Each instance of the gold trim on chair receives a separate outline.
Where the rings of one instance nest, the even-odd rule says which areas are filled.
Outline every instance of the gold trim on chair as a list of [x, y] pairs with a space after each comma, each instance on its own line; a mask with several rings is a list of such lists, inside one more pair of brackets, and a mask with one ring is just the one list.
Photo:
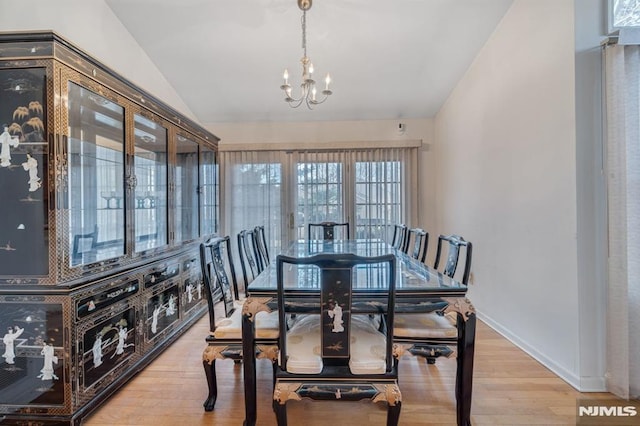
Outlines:
[[222, 353], [229, 348], [226, 346], [206, 346], [203, 352], [203, 361], [207, 362], [210, 366], [215, 359], [224, 359], [227, 357]]
[[275, 363], [278, 359], [279, 349], [277, 345], [257, 345], [258, 352], [257, 359], [268, 359]]
[[401, 392], [397, 384], [393, 383], [394, 384], [378, 385], [374, 385], [377, 391], [379, 392], [372, 400], [373, 403], [380, 402], [387, 402], [389, 406], [394, 406], [402, 401], [402, 397]]
[[301, 400], [302, 398], [296, 393], [302, 385], [302, 383], [292, 382], [294, 383], [277, 383], [275, 387], [273, 395], [273, 399], [279, 403], [279, 404], [283, 405], [289, 400]]
[[475, 314], [475, 309], [467, 297], [463, 298], [442, 298], [442, 300], [448, 303], [448, 304], [444, 311], [445, 314], [451, 312], [460, 313], [465, 321], [467, 321], [471, 314]]
[[268, 307], [267, 303], [273, 299], [267, 297], [265, 298], [253, 297], [255, 298], [250, 297], [245, 300], [243, 304], [242, 311], [243, 316], [248, 316], [249, 321], [253, 322], [256, 314], [263, 311], [269, 313], [273, 311]]
[[394, 344], [394, 357], [399, 358], [407, 354], [414, 356], [430, 357], [433, 358], [444, 356], [446, 358], [457, 358], [457, 351], [454, 349], [455, 345], [445, 344], [434, 344], [430, 345], [414, 344]]
[[412, 345], [398, 344], [397, 343], [393, 345], [393, 354], [394, 358], [400, 358], [406, 354], [408, 350], [412, 347]]

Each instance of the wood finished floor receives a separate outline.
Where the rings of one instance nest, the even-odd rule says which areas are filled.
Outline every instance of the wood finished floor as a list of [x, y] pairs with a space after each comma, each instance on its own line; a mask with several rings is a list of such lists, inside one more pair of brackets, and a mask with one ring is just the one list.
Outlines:
[[[203, 317], [175, 343], [84, 421], [86, 426], [147, 425], [159, 426], [242, 425], [244, 414], [242, 367], [229, 360], [219, 361], [217, 365], [219, 395], [214, 412], [205, 412], [201, 405], [208, 393], [201, 358], [208, 329], [208, 317]], [[581, 394], [525, 353], [483, 323], [478, 321], [473, 388], [472, 421], [473, 425], [575, 425], [576, 399], [581, 395], [596, 398], [610, 397], [610, 394]], [[455, 425], [455, 360], [440, 358], [435, 365], [427, 365], [421, 358], [403, 357], [400, 363], [400, 385], [403, 397], [400, 424], [404, 426]], [[349, 402], [295, 401], [288, 404], [289, 426], [336, 426], [385, 425], [387, 406], [365, 402]], [[257, 370], [258, 390], [258, 425], [271, 426], [276, 424], [271, 407], [271, 364], [260, 359]]]

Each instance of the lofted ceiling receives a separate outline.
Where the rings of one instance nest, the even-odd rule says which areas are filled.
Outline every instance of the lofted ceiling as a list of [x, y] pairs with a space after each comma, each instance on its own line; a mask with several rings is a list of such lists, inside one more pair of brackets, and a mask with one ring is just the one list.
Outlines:
[[312, 8], [307, 12], [307, 50], [315, 68], [316, 80], [322, 80], [328, 71], [331, 75], [333, 96], [311, 111], [302, 106], [296, 110], [289, 107], [280, 88], [284, 68], [288, 68], [295, 97], [301, 78], [301, 12], [295, 0], [105, 0], [109, 6], [199, 120], [204, 123], [269, 121], [366, 120], [431, 117], [435, 115], [506, 12], [513, 0], [314, 0]]

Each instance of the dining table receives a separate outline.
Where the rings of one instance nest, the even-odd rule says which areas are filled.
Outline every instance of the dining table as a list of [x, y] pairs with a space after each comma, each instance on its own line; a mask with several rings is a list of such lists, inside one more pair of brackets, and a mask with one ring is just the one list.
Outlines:
[[[457, 362], [455, 392], [457, 424], [463, 426], [471, 425], [470, 419], [476, 320], [475, 309], [467, 297], [467, 286], [411, 257], [382, 240], [372, 239], [355, 239], [351, 240], [294, 240], [281, 253], [285, 255], [295, 257], [308, 257], [320, 253], [349, 253], [370, 257], [393, 253], [397, 260], [395, 313], [416, 313], [437, 311], [456, 315], [457, 336], [455, 340], [456, 350], [448, 352], [455, 354]], [[276, 262], [271, 262], [246, 288], [246, 299], [243, 305], [242, 320], [244, 384], [245, 398], [245, 426], [255, 426], [257, 418], [256, 358], [269, 358], [276, 363], [278, 350], [273, 340], [262, 341], [255, 335], [255, 317], [260, 312], [271, 312], [278, 309]], [[375, 305], [374, 301], [385, 299], [387, 290], [385, 280], [375, 278], [381, 275], [356, 268], [353, 289], [354, 307], [360, 302], [362, 312], [366, 314], [366, 307]], [[321, 292], [317, 275], [296, 271], [284, 276], [284, 291], [288, 292], [288, 297], [300, 297], [301, 312], [305, 312], [305, 305]]]

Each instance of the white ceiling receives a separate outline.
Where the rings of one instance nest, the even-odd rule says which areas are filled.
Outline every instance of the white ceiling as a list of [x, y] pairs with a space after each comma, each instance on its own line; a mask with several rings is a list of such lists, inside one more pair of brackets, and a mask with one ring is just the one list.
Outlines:
[[280, 88], [284, 68], [288, 68], [295, 94], [301, 79], [301, 12], [295, 0], [105, 0], [201, 123], [271, 121], [366, 120], [431, 117], [435, 115], [514, 0], [315, 0], [307, 15], [307, 50], [315, 68], [316, 80], [323, 80], [327, 72], [331, 73], [333, 94], [327, 102], [310, 111], [303, 107], [293, 109], [289, 107]]

